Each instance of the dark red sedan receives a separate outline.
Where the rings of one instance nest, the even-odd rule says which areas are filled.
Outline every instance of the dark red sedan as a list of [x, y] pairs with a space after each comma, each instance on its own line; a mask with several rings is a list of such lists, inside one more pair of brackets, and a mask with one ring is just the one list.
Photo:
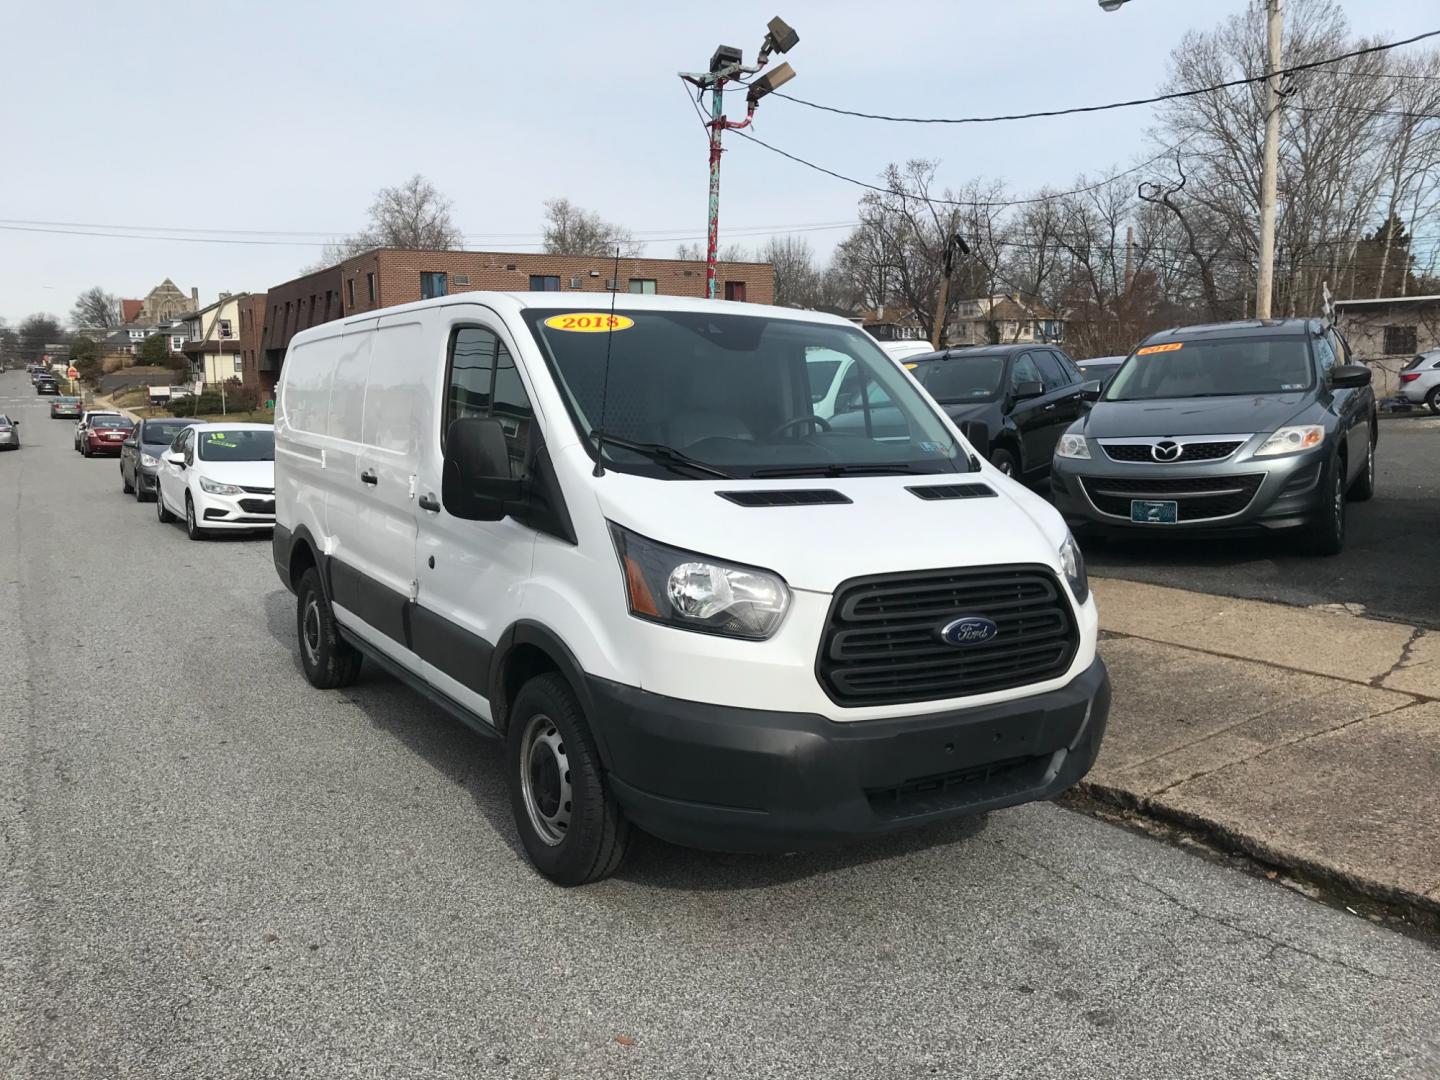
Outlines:
[[129, 418], [121, 416], [93, 416], [82, 437], [82, 454], [87, 457], [99, 454], [119, 456], [124, 443], [134, 431], [135, 425]]

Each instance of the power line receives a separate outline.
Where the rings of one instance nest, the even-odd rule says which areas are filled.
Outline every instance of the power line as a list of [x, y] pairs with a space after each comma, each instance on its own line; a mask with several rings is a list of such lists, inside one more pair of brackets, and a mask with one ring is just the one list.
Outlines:
[[[1079, 106], [1017, 114], [953, 118], [897, 116], [863, 112], [813, 102], [776, 90], [773, 95], [817, 110], [853, 117], [897, 123], [930, 124], [982, 124], [1099, 112], [1188, 98], [1235, 87], [1265, 82], [1272, 75], [1261, 75], [1232, 80], [1202, 88], [1175, 92], [1151, 97], [1089, 106]], [[1325, 59], [1292, 66], [1272, 73], [1276, 76], [1287, 76], [1362, 56], [1383, 52], [1440, 35], [1439, 29], [1394, 42], [1368, 47]]]

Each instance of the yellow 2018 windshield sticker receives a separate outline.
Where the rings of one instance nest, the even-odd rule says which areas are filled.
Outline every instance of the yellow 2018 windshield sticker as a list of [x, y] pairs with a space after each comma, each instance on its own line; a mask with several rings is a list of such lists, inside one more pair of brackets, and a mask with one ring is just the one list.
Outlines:
[[1176, 351], [1183, 348], [1183, 342], [1172, 342], [1172, 343], [1150, 346], [1137, 350], [1137, 355], [1145, 355]]
[[570, 332], [600, 332], [621, 331], [633, 327], [634, 319], [621, 315], [613, 315], [601, 312], [580, 312], [554, 315], [544, 320], [544, 325], [552, 329]]

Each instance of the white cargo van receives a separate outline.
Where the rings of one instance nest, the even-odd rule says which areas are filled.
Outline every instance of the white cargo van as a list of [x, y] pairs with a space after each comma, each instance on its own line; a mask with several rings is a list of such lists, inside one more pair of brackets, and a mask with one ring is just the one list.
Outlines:
[[[1073, 785], [1092, 765], [1106, 725], [1110, 688], [1095, 649], [1097, 619], [1079, 552], [1055, 510], [980, 460], [904, 370], [859, 329], [831, 315], [658, 296], [584, 297], [577, 295], [467, 293], [368, 313], [301, 331], [288, 347], [276, 404], [276, 570], [295, 595], [302, 667], [317, 688], [353, 682], [365, 657], [483, 732], [507, 741], [507, 777], [519, 835], [538, 870], [562, 885], [597, 880], [618, 866], [632, 825], [679, 843], [729, 850], [789, 850], [1049, 797]], [[841, 433], [812, 411], [814, 350], [840, 353], [863, 372], [857, 408], [900, 413], [908, 434], [877, 439], [862, 422]]]

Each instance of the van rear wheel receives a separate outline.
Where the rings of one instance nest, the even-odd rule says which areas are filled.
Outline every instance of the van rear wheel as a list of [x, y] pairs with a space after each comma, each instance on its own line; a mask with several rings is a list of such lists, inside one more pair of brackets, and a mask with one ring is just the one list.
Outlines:
[[613, 873], [623, 860], [629, 841], [629, 826], [604, 777], [599, 754], [580, 705], [568, 683], [559, 674], [549, 673], [534, 677], [521, 688], [513, 707], [507, 735], [507, 771], [513, 813], [521, 841], [536, 870], [560, 886], [575, 886], [603, 879]]
[[358, 677], [363, 661], [362, 654], [342, 638], [330, 604], [324, 593], [319, 571], [311, 566], [302, 575], [297, 585], [297, 631], [303, 671], [310, 684], [320, 689], [333, 689], [352, 685]]

